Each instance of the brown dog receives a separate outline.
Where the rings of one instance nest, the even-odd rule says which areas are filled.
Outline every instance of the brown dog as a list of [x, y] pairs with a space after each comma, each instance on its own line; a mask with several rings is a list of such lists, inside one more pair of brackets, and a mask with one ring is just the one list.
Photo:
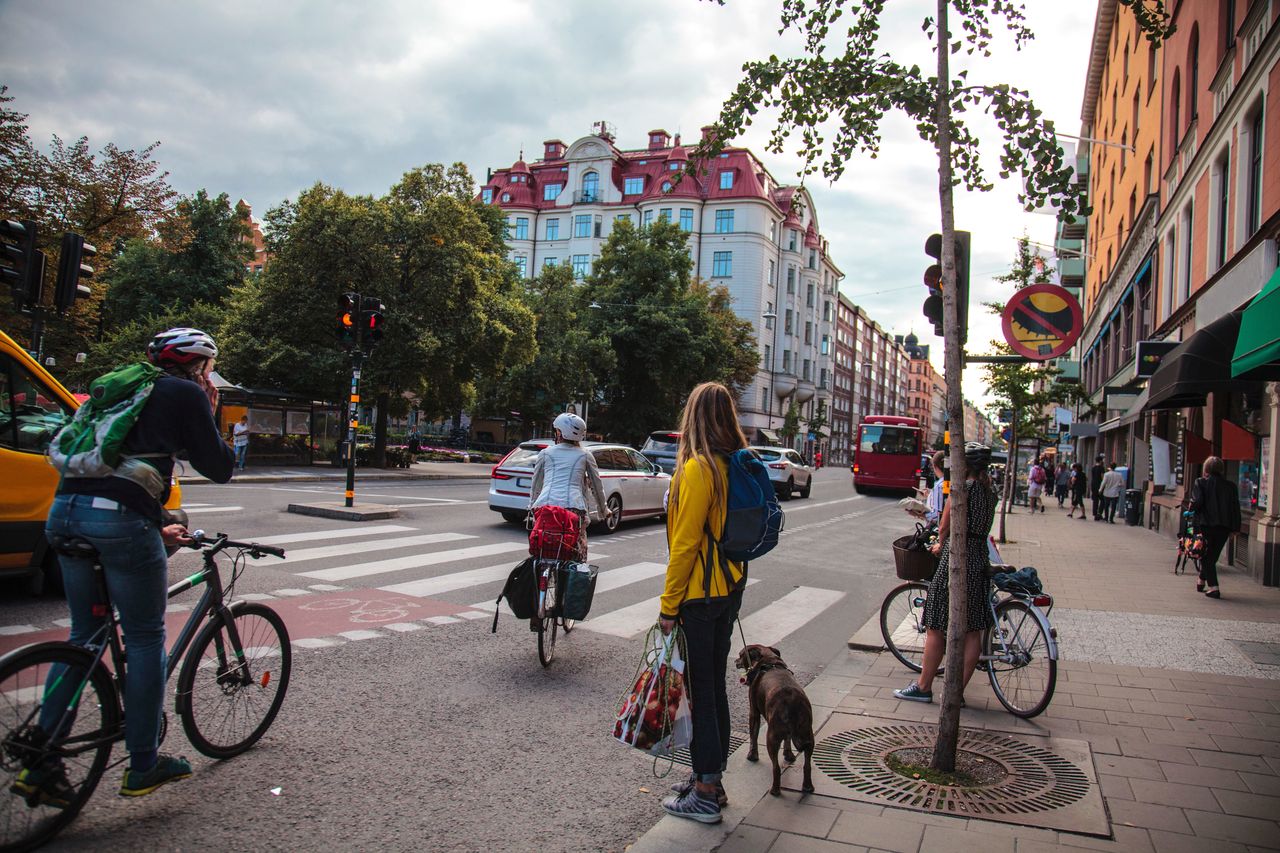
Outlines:
[[750, 717], [749, 727], [751, 744], [746, 760], [758, 762], [758, 735], [762, 715], [768, 724], [767, 747], [773, 766], [773, 782], [770, 794], [779, 796], [781, 770], [778, 759], [779, 746], [783, 747], [785, 761], [793, 763], [796, 757], [793, 751], [805, 753], [802, 791], [814, 792], [811, 777], [811, 763], [814, 741], [812, 708], [805, 692], [782, 660], [776, 648], [753, 644], [745, 647], [736, 658], [736, 667], [746, 671], [745, 679], [748, 686]]

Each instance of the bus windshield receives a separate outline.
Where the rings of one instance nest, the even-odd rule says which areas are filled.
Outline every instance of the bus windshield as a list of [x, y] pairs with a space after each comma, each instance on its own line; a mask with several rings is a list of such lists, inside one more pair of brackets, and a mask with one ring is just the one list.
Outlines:
[[861, 439], [858, 452], [879, 455], [919, 455], [918, 440], [919, 430], [911, 428], [866, 424], [861, 427]]

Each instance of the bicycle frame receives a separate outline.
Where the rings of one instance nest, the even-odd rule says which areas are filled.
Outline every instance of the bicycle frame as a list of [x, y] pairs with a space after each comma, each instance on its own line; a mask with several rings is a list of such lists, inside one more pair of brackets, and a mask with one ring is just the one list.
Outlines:
[[[1003, 654], [981, 654], [979, 661], [999, 661], [1014, 664], [1013, 654], [1003, 633], [994, 630], [998, 623], [996, 616], [996, 605], [1006, 600], [1015, 599], [1025, 604], [1031, 617], [1038, 622], [1046, 641], [1046, 654], [1050, 660], [1058, 660], [1058, 649], [1056, 643], [1056, 636], [1044, 612], [1035, 604], [1033, 596], [1010, 593], [1002, 600], [994, 591], [986, 603], [992, 619], [992, 628], [989, 632], [993, 639], [993, 643], [998, 640]], [[1019, 624], [1014, 629], [1015, 635], [1019, 634], [1023, 625]]]

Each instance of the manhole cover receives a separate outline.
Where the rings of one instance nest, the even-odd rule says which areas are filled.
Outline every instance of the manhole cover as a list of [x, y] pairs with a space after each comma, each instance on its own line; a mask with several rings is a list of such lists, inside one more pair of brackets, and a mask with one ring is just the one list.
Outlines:
[[[837, 713], [819, 733], [814, 755], [814, 784], [819, 794], [953, 816], [990, 820], [1109, 836], [1110, 832], [1086, 742], [1016, 737], [997, 732], [961, 729], [958, 748], [996, 762], [1005, 772], [989, 784], [973, 787], [945, 786], [902, 776], [886, 767], [886, 755], [905, 749], [933, 747], [937, 728]], [[802, 762], [788, 768], [782, 780], [790, 790], [799, 790]]]

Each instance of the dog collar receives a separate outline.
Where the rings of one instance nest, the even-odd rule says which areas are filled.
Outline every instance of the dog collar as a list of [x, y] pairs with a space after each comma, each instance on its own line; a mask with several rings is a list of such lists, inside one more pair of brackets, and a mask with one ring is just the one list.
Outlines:
[[745, 681], [749, 687], [753, 685], [755, 680], [763, 673], [773, 669], [781, 669], [789, 671], [789, 667], [780, 662], [778, 663], [758, 663], [746, 672]]

